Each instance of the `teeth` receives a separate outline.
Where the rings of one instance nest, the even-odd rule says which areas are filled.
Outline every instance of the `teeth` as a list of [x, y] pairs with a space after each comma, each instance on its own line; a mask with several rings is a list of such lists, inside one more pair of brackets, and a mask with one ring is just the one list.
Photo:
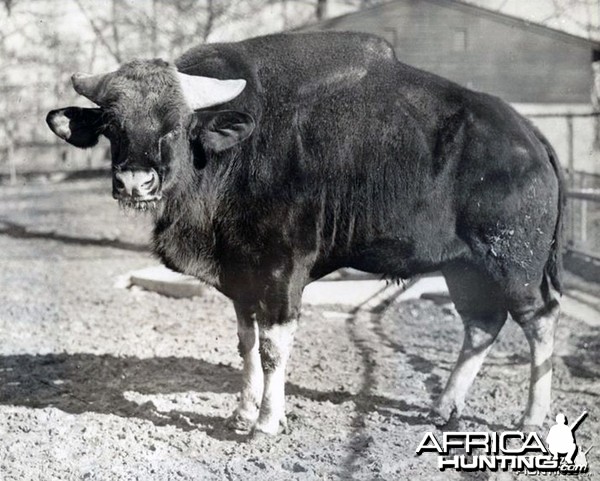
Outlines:
[[145, 212], [157, 209], [158, 203], [156, 200], [147, 200], [123, 199], [119, 199], [118, 201], [120, 208], [127, 212], [128, 211], [138, 211]]

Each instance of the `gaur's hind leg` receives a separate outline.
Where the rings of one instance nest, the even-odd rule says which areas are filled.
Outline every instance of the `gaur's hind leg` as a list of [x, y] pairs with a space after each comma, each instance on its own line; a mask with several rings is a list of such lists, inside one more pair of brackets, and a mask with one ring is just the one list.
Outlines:
[[444, 273], [451, 297], [462, 319], [464, 327], [464, 340], [458, 359], [453, 369], [443, 393], [433, 407], [432, 414], [434, 421], [442, 424], [448, 422], [452, 417], [460, 415], [465, 403], [466, 395], [494, 341], [505, 323], [507, 316], [507, 312], [498, 296], [498, 289], [484, 276], [471, 267], [461, 265], [446, 269]]
[[253, 312], [238, 303], [234, 303], [238, 325], [239, 352], [243, 359], [242, 389], [238, 406], [232, 415], [228, 420], [228, 424], [231, 428], [242, 431], [251, 431], [258, 417], [263, 391], [263, 373], [259, 351], [259, 335], [258, 326]]
[[524, 427], [541, 426], [550, 408], [551, 398], [552, 363], [555, 328], [560, 311], [560, 307], [557, 299], [548, 286], [545, 276], [540, 285], [536, 286], [532, 283], [517, 294], [512, 294], [509, 300], [511, 317], [522, 327], [530, 347], [531, 357], [531, 372], [528, 402], [522, 423]]

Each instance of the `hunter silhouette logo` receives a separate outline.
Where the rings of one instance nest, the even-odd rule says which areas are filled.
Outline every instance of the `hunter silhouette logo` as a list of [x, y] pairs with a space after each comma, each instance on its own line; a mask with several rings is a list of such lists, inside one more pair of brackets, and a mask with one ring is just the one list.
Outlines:
[[444, 432], [440, 440], [431, 432], [426, 433], [415, 451], [417, 455], [427, 452], [434, 452], [438, 454], [437, 461], [440, 470], [453, 469], [459, 471], [495, 471], [500, 470], [526, 474], [579, 474], [588, 472], [587, 455], [593, 446], [584, 451], [578, 447], [575, 437], [575, 432], [589, 413], [583, 412], [572, 425], [568, 425], [565, 415], [560, 412], [556, 417], [556, 424], [552, 426], [547, 436], [545, 444], [536, 432], [509, 431], [501, 432]]
[[587, 460], [586, 456], [592, 448], [591, 446], [584, 452], [579, 451], [575, 438], [575, 431], [588, 414], [585, 411], [572, 425], [568, 426], [566, 417], [561, 413], [557, 414], [556, 419], [556, 423], [550, 430], [546, 440], [548, 448], [554, 459], [559, 459], [559, 457], [564, 456], [563, 462], [569, 465], [573, 465], [587, 467]]

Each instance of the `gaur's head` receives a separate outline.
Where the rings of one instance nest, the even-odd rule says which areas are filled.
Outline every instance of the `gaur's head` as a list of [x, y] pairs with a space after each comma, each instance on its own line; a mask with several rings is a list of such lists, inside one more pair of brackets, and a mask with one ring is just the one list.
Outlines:
[[246, 81], [242, 79], [221, 79], [188, 75], [178, 72], [174, 66], [161, 60], [136, 60], [122, 66], [117, 71], [102, 75], [74, 74], [72, 80], [74, 89], [100, 107], [96, 108], [67, 107], [49, 112], [46, 121], [53, 132], [69, 143], [81, 148], [96, 146], [100, 135], [107, 137], [111, 143], [113, 184], [113, 196], [127, 206], [144, 209], [162, 199], [177, 181], [177, 176], [183, 162], [192, 163], [195, 156], [224, 151], [247, 139], [254, 129], [254, 120], [248, 113], [231, 110], [206, 110], [236, 98], [245, 89]]

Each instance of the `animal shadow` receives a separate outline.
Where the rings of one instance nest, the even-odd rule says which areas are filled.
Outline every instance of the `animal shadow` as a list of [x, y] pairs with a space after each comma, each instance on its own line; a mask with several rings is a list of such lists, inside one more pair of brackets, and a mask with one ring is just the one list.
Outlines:
[[[145, 395], [178, 393], [189, 391], [202, 394], [236, 394], [241, 384], [241, 371], [224, 364], [214, 364], [204, 360], [187, 357], [166, 357], [141, 359], [134, 357], [118, 357], [110, 355], [78, 354], [62, 354], [0, 356], [0, 404], [23, 406], [35, 408], [54, 407], [68, 413], [77, 414], [93, 412], [147, 420], [158, 426], [171, 425], [186, 431], [201, 430], [215, 438], [241, 441], [246, 438], [225, 428], [225, 417], [181, 410], [159, 411], [152, 402], [138, 403], [126, 398], [124, 392], [133, 392]], [[406, 403], [379, 396], [357, 396], [345, 391], [324, 392], [288, 383], [285, 388], [288, 394], [305, 398], [317, 402], [343, 403], [351, 399], [361, 405], [398, 410], [407, 409]]]

